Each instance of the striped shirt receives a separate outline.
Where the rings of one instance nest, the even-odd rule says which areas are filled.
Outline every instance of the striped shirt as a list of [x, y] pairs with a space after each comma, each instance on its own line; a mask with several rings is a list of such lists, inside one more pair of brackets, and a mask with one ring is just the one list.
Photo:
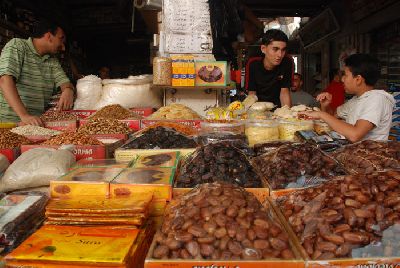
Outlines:
[[[14, 38], [5, 45], [0, 56], [0, 76], [5, 75], [9, 75], [14, 77], [19, 95], [29, 114], [34, 115], [41, 115], [44, 111], [54, 91], [63, 84], [69, 81], [56, 57], [48, 55], [40, 56], [34, 48], [31, 38], [25, 39]], [[0, 122], [17, 122], [21, 120], [8, 104], [1, 91], [0, 94]]]

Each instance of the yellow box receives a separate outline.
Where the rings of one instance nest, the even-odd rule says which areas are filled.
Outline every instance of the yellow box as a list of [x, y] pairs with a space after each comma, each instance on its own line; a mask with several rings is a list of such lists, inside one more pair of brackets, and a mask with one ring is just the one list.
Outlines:
[[167, 205], [167, 201], [164, 199], [155, 199], [157, 200], [153, 200], [150, 205], [150, 216], [153, 217], [162, 216], [164, 213], [165, 209]]
[[146, 149], [117, 149], [115, 152], [115, 157], [118, 162], [122, 162], [131, 161], [135, 159], [140, 155], [142, 154], [153, 153], [169, 153], [178, 151], [179, 152], [181, 157], [188, 155], [194, 152], [196, 148], [191, 148], [189, 149], [150, 149], [152, 150]]
[[131, 169], [126, 169], [113, 180], [110, 184], [110, 193], [111, 197], [115, 197], [130, 196], [135, 193], [142, 192], [153, 192], [154, 199], [159, 199], [172, 200], [172, 187], [174, 179], [175, 172], [175, 168], [143, 168], [139, 169], [129, 168]]
[[86, 195], [101, 195], [105, 196], [109, 195], [109, 182], [113, 180], [123, 169], [117, 168], [97, 167], [99, 168], [78, 168], [73, 170], [65, 175], [61, 177], [56, 180], [50, 182], [50, 193], [52, 198], [59, 197], [61, 198], [66, 197], [72, 197]]
[[137, 159], [136, 160], [132, 165], [132, 167], [137, 168], [147, 168], [152, 167], [150, 168], [159, 167], [177, 167], [179, 159], [180, 153], [179, 151], [176, 151], [172, 152], [156, 152], [158, 153], [150, 152], [146, 152], [142, 154], [139, 154]]

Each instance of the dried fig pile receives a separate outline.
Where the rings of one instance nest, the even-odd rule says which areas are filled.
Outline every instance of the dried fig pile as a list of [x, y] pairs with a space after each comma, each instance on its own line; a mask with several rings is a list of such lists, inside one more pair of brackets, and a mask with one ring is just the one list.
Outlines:
[[309, 256], [313, 259], [329, 259], [353, 256], [351, 250], [380, 242], [385, 229], [400, 221], [400, 173], [392, 171], [385, 173], [377, 173], [369, 175], [351, 175], [332, 181], [320, 186], [293, 192], [286, 196], [279, 197], [277, 201], [286, 218], [298, 237]]
[[172, 203], [168, 209], [161, 229], [155, 236], [156, 245], [152, 254], [155, 259], [211, 259], [215, 260], [224, 259], [265, 259], [274, 258], [293, 259], [294, 255], [289, 246], [288, 236], [278, 221], [272, 218], [272, 212], [262, 206], [254, 195], [237, 186], [222, 182], [218, 182], [210, 184], [204, 184], [189, 192], [180, 199]]

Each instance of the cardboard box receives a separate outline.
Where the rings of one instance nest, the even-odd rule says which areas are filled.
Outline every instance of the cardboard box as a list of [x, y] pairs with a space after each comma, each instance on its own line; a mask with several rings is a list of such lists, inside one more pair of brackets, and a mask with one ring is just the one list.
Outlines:
[[0, 153], [7, 157], [8, 160], [10, 164], [16, 160], [20, 155], [21, 153], [21, 149], [18, 147], [19, 148], [2, 149], [0, 149]]
[[76, 116], [80, 119], [84, 119], [88, 117], [96, 112], [96, 110], [71, 110], [67, 111], [65, 111], [65, 112], [72, 114]]
[[177, 123], [195, 128], [196, 129], [200, 130], [201, 127], [200, 124], [203, 120], [195, 119], [197, 120], [159, 120], [155, 120], [143, 119], [145, 120], [141, 120], [141, 127], [142, 129], [152, 125], [160, 121], [168, 121], [170, 122]]
[[63, 176], [57, 179], [50, 182], [50, 193], [52, 198], [57, 198], [80, 196], [84, 195], [97, 196], [95, 195], [104, 196], [109, 196], [109, 183], [122, 172], [123, 168], [108, 168], [100, 167], [98, 168], [79, 168], [75, 169]]
[[134, 113], [140, 116], [145, 117], [146, 117], [152, 114], [154, 111], [152, 107], [145, 107], [143, 108], [132, 108], [128, 109], [130, 110]]
[[227, 86], [227, 61], [212, 61], [210, 62], [195, 62], [195, 71], [196, 75], [195, 78], [195, 82], [196, 86]]
[[111, 181], [110, 186], [110, 196], [113, 197], [129, 196], [144, 191], [149, 192], [153, 192], [154, 198], [157, 199], [172, 200], [172, 188], [175, 172], [175, 168], [141, 168], [139, 169], [129, 168], [123, 170], [115, 179]]
[[67, 121], [52, 121], [46, 122], [44, 123], [44, 127], [55, 130], [64, 131], [75, 131], [77, 128], [78, 124], [77, 120], [69, 120]]
[[167, 201], [164, 199], [156, 199], [152, 201], [150, 207], [150, 214], [148, 214], [152, 217], [156, 217], [161, 216], [164, 214], [165, 209], [167, 205]]
[[[127, 119], [123, 120], [117, 120], [124, 123], [131, 129], [135, 131], [139, 130], [141, 126], [141, 124], [140, 119]], [[79, 126], [81, 126], [85, 124], [90, 120], [88, 119], [83, 119], [79, 121]]]
[[159, 167], [177, 167], [179, 160], [180, 152], [176, 151], [175, 152], [161, 153], [157, 152], [159, 153], [148, 152], [141, 154], [139, 154], [137, 159], [132, 163], [132, 167], [137, 168], [147, 168], [152, 167], [150, 168]]
[[155, 149], [151, 150], [147, 149], [124, 149], [118, 148], [115, 152], [115, 159], [119, 162], [123, 162], [136, 160], [139, 155], [151, 153], [151, 154], [162, 153], [169, 153], [178, 151], [179, 152], [181, 157], [188, 155], [194, 152], [196, 148], [184, 149]]

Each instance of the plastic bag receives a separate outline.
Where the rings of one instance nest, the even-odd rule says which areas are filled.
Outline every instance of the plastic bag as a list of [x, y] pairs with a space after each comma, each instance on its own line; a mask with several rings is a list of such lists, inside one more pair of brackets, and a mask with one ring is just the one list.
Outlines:
[[271, 110], [276, 106], [271, 102], [257, 102], [250, 106], [250, 111], [254, 111], [263, 112], [270, 110]]
[[101, 79], [94, 75], [89, 75], [77, 81], [77, 98], [74, 105], [74, 110], [89, 110], [94, 109], [96, 104], [100, 99], [102, 92], [102, 86]]
[[160, 91], [151, 87], [152, 83], [152, 75], [143, 75], [136, 77], [132, 77], [128, 79], [107, 79], [103, 80], [103, 89], [101, 98], [95, 106], [95, 109], [100, 109], [105, 106], [113, 104], [119, 104], [125, 108], [140, 107], [149, 107], [158, 108], [162, 106], [162, 100]]
[[267, 178], [272, 189], [296, 188], [309, 186], [321, 183], [333, 176], [346, 174], [345, 173], [342, 166], [333, 159], [315, 147], [307, 143], [303, 143], [299, 144], [290, 144], [281, 146], [276, 150], [257, 157], [252, 160], [253, 164], [265, 178]]
[[262, 180], [255, 171], [245, 154], [239, 149], [234, 146], [231, 141], [221, 141], [223, 142], [211, 143], [197, 149], [183, 164], [177, 182], [178, 187], [191, 188], [201, 183], [205, 183], [217, 181], [223, 181], [232, 183], [244, 187], [262, 187]]
[[68, 172], [69, 168], [75, 163], [75, 156], [70, 151], [64, 150], [59, 150], [48, 148], [35, 148], [24, 153], [14, 162], [8, 168], [0, 182], [0, 192], [5, 192], [13, 190], [43, 186], [48, 185], [51, 180], [54, 180]]

